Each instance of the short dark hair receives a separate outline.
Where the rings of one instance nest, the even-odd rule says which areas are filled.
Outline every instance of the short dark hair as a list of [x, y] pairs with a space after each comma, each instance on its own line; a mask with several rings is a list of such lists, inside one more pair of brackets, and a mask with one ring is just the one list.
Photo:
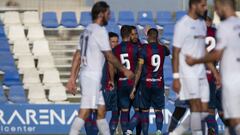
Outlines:
[[122, 38], [126, 38], [130, 36], [131, 30], [130, 26], [128, 25], [124, 25], [122, 26], [120, 32], [121, 30], [121, 36]]
[[189, 7], [190, 9], [192, 5], [200, 3], [202, 0], [189, 0]]
[[109, 32], [108, 35], [109, 35], [109, 39], [113, 37], [115, 37], [119, 38], [118, 34], [113, 32]]
[[136, 26], [131, 26], [133, 25], [129, 26], [132, 32], [132, 30], [137, 30]]
[[157, 39], [158, 37], [158, 30], [156, 28], [152, 28], [148, 30], [147, 35], [149, 37], [152, 39]]
[[96, 2], [93, 6], [91, 12], [92, 20], [96, 20], [97, 19], [99, 14], [102, 13], [106, 12], [107, 10], [108, 8], [109, 10], [109, 6], [106, 2], [102, 1], [98, 1], [100, 2]]
[[236, 1], [234, 0], [214, 0], [217, 1], [223, 4], [224, 5], [229, 5], [232, 9], [236, 10]]

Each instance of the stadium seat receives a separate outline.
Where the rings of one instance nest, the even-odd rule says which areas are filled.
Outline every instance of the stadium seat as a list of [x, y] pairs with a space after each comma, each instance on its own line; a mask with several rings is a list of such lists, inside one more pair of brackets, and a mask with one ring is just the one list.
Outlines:
[[17, 67], [6, 67], [2, 70], [4, 73], [3, 80], [3, 84], [7, 86], [18, 85], [22, 85], [20, 78], [20, 76], [16, 68]]
[[14, 85], [16, 86], [11, 86], [8, 94], [8, 98], [11, 102], [16, 103], [27, 103], [27, 101], [24, 89], [21, 85]]
[[58, 86], [54, 86], [49, 89], [49, 100], [56, 102], [58, 102], [63, 101], [67, 99], [66, 90], [64, 86], [62, 85], [56, 85]]
[[32, 42], [37, 40], [41, 40], [45, 39], [43, 27], [42, 29], [42, 26], [38, 26], [40, 25], [36, 26], [30, 26], [28, 30], [28, 34], [27, 37], [31, 43]]
[[1, 52], [0, 55], [0, 70], [4, 70], [5, 67], [15, 67], [15, 63], [11, 53], [9, 52]]
[[28, 95], [29, 103], [35, 103], [39, 104], [40, 103], [45, 103], [49, 101], [46, 99], [45, 91], [42, 85], [41, 84], [37, 84], [35, 85], [29, 86], [29, 90]]
[[176, 14], [176, 21], [180, 20], [183, 16], [187, 14], [187, 12], [185, 11], [177, 11]]
[[32, 52], [35, 57], [38, 57], [44, 55], [51, 55], [51, 53], [49, 49], [49, 44], [47, 40], [37, 40], [39, 41], [34, 41], [33, 43], [33, 47]]
[[118, 23], [121, 25], [135, 25], [135, 21], [133, 12], [131, 11], [121, 11], [119, 12], [119, 16]]
[[157, 24], [162, 26], [168, 24], [172, 24], [173, 22], [172, 17], [172, 13], [169, 11], [158, 11], [157, 14]]
[[10, 46], [7, 40], [6, 39], [2, 39], [2, 41], [0, 38], [0, 52], [5, 51], [6, 52], [10, 52]]
[[80, 17], [80, 22], [79, 20], [80, 24], [81, 25], [85, 27], [89, 24], [93, 22], [92, 21], [91, 12], [87, 11], [83, 11], [79, 14], [81, 14]]
[[113, 32], [118, 34], [119, 35], [120, 34], [120, 30], [118, 25], [116, 24], [108, 24], [106, 27], [107, 31], [109, 32]]
[[5, 103], [7, 102], [7, 98], [6, 98], [2, 84], [0, 84], [0, 104]]
[[37, 67], [40, 73], [42, 73], [46, 70], [50, 69], [54, 69], [55, 67], [54, 60], [52, 56], [39, 56], [38, 61]]
[[154, 23], [153, 16], [151, 11], [140, 11], [139, 13], [138, 11], [138, 15], [137, 19], [138, 17], [138, 22], [137, 23], [142, 26], [151, 25], [155, 24]]
[[164, 25], [163, 33], [162, 38], [163, 38], [169, 41], [172, 41], [173, 37], [174, 27], [174, 25], [170, 24], [166, 25]]
[[4, 28], [5, 27], [0, 24], [0, 38], [5, 38], [6, 36]]
[[26, 73], [25, 71], [23, 77], [24, 88], [28, 89], [31, 85], [32, 86], [40, 84], [41, 82], [40, 80], [38, 71], [36, 69], [32, 68], [33, 69], [29, 69]]
[[115, 13], [112, 11], [111, 10], [110, 19], [108, 22], [110, 24], [116, 24], [116, 20]]
[[25, 11], [23, 14], [23, 24], [27, 27], [34, 25], [37, 25], [35, 24], [39, 25], [40, 24], [39, 13], [36, 11]]
[[9, 28], [9, 30], [8, 37], [11, 43], [14, 43], [14, 41], [21, 40], [25, 40], [26, 38], [24, 31], [24, 27], [20, 25], [11, 25]]
[[18, 41], [15, 41], [14, 45], [13, 46], [13, 53], [16, 59], [17, 58], [20, 56], [31, 56], [32, 55], [30, 51], [29, 44], [27, 40], [22, 40]]
[[47, 28], [57, 28], [59, 25], [57, 18], [56, 12], [44, 12], [43, 14], [42, 21], [42, 25]]
[[66, 12], [62, 12], [61, 25], [67, 28], [76, 28], [78, 25], [76, 17], [76, 13], [75, 12], [67, 11]]
[[35, 64], [34, 59], [32, 56], [20, 56], [18, 60], [18, 68], [20, 73], [28, 72], [30, 69], [34, 69], [35, 68]]
[[3, 22], [6, 26], [15, 25], [20, 25], [21, 23], [20, 19], [20, 15], [19, 12], [13, 11], [8, 11], [10, 12], [5, 12], [3, 16]]
[[53, 86], [59, 86], [57, 85], [61, 84], [60, 75], [58, 70], [56, 69], [48, 69], [50, 70], [45, 70], [43, 76], [43, 83], [45, 88], [47, 89]]

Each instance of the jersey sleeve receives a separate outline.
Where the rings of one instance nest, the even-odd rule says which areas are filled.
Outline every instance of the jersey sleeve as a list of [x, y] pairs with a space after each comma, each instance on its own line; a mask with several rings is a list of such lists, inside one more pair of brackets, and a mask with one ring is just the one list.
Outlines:
[[216, 50], [220, 50], [224, 49], [227, 45], [227, 36], [226, 32], [227, 32], [222, 25], [220, 25], [217, 31], [217, 41]]
[[101, 51], [111, 51], [111, 49], [109, 41], [109, 37], [106, 30], [104, 29], [98, 29], [100, 30], [94, 33], [95, 34], [95, 38], [99, 47]]
[[139, 56], [138, 61], [140, 64], [144, 64], [144, 63], [146, 56], [144, 49], [145, 51], [145, 47], [143, 47], [139, 52]]
[[182, 46], [183, 46], [186, 35], [187, 32], [184, 31], [187, 31], [183, 29], [186, 27], [182, 27], [184, 26], [180, 23], [177, 23], [175, 26], [174, 31], [173, 42], [173, 46], [178, 48], [182, 48]]

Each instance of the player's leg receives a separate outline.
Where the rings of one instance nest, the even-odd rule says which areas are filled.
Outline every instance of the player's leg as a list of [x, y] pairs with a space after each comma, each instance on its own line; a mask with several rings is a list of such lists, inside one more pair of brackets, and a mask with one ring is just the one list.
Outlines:
[[115, 132], [118, 125], [119, 119], [119, 112], [117, 104], [117, 93], [116, 89], [115, 89], [111, 91], [110, 94], [111, 111], [112, 113], [111, 119], [109, 123], [110, 131], [111, 135], [113, 135]]
[[172, 132], [177, 126], [179, 122], [182, 118], [187, 110], [187, 109], [182, 107], [178, 107], [176, 106], [171, 118], [171, 120], [169, 126], [168, 132]]
[[91, 135], [92, 134], [91, 130], [92, 132], [92, 112], [91, 112], [88, 117], [85, 121], [84, 128], [85, 126], [86, 133], [87, 135]]
[[191, 128], [193, 135], [196, 134], [200, 133], [201, 135], [202, 133], [201, 128], [202, 130], [201, 123], [202, 118], [201, 111], [201, 100], [199, 99], [191, 99], [190, 101], [189, 99], [190, 107], [191, 114], [190, 118], [191, 124]]
[[130, 98], [129, 96], [132, 89], [132, 87], [127, 86], [123, 86], [120, 88], [118, 88], [119, 105], [119, 106], [121, 109], [120, 121], [123, 134], [124, 132], [125, 134], [128, 128], [129, 118], [130, 120], [129, 116], [129, 112], [130, 102], [131, 104]]
[[164, 87], [155, 87], [151, 89], [152, 94], [151, 99], [151, 105], [154, 109], [155, 114], [156, 118], [155, 120], [156, 124], [156, 130], [157, 128], [156, 135], [160, 135], [162, 132], [163, 122], [164, 118], [163, 116], [162, 109], [164, 109], [165, 103], [164, 91]]
[[91, 111], [90, 109], [80, 109], [79, 112], [78, 117], [75, 118], [71, 126], [70, 130], [69, 135], [78, 135], [80, 130], [84, 125], [85, 121], [88, 117]]
[[141, 115], [141, 119], [142, 129], [143, 135], [148, 135], [149, 121], [149, 110], [147, 110], [143, 109]]

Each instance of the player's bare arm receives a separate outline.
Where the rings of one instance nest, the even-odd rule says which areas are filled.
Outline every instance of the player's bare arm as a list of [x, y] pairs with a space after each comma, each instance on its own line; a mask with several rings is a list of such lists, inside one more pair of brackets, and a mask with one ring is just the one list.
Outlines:
[[206, 63], [206, 65], [208, 68], [208, 70], [209, 68], [211, 72], [212, 72], [216, 82], [215, 81], [217, 88], [220, 88], [221, 86], [221, 78], [220, 74], [217, 70], [213, 63]]
[[76, 82], [80, 68], [80, 61], [81, 63], [80, 58], [81, 60], [80, 52], [78, 49], [74, 54], [72, 64], [71, 72], [70, 77], [66, 86], [67, 90], [67, 92], [74, 94], [76, 94], [76, 90], [77, 86], [76, 87]]
[[114, 85], [115, 72], [116, 74], [114, 66], [109, 62], [108, 63], [109, 71], [110, 77], [110, 81], [108, 82], [109, 84], [112, 88], [113, 90], [113, 88], [115, 84]]
[[113, 51], [103, 51], [105, 57], [112, 65], [113, 63], [114, 68], [115, 67], [122, 72], [123, 72], [124, 75], [129, 79], [133, 79], [134, 77], [134, 73], [131, 71], [125, 68], [119, 61], [112, 52]]
[[207, 63], [217, 61], [219, 61], [221, 58], [224, 50], [214, 50], [211, 52], [206, 54], [203, 58], [197, 59], [193, 58], [190, 56], [186, 56], [186, 63], [191, 66], [195, 65], [196, 64], [203, 63]]
[[176, 93], [179, 93], [181, 86], [181, 84], [179, 78], [179, 54], [181, 49], [176, 47], [174, 47], [173, 50], [173, 57], [172, 61], [173, 65], [173, 73], [174, 77], [173, 84], [173, 88]]
[[138, 64], [135, 71], [135, 79], [132, 91], [131, 90], [130, 97], [132, 99], [134, 99], [136, 90], [136, 87], [139, 81], [141, 75], [144, 62], [144, 60], [143, 59], [139, 59]]

